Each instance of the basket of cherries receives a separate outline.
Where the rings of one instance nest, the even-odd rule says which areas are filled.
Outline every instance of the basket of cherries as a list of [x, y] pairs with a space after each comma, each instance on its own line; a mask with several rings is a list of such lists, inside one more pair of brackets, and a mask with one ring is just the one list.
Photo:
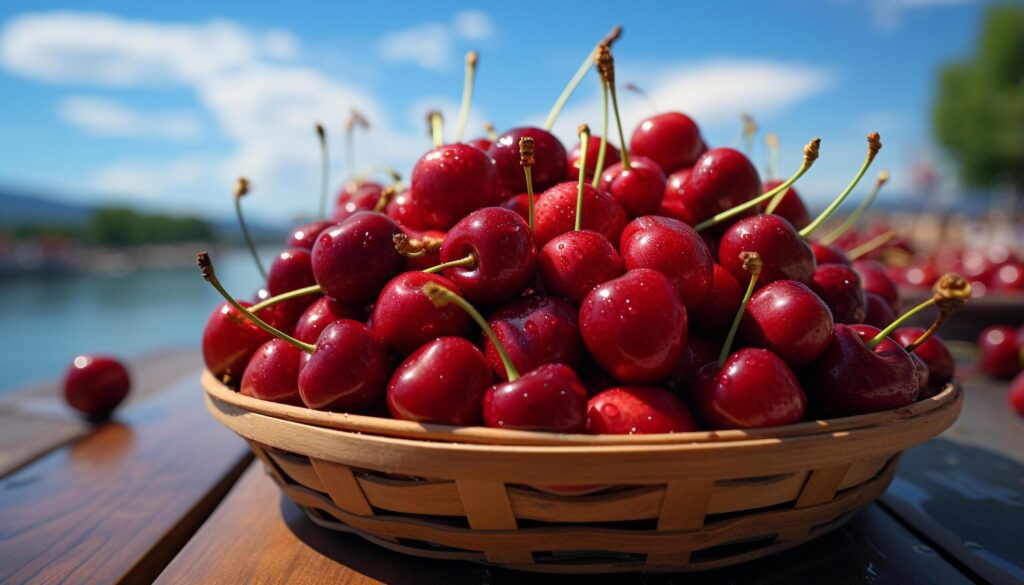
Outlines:
[[[707, 148], [695, 121], [681, 113], [658, 114], [640, 123], [627, 144], [620, 122], [611, 47], [614, 31], [589, 56], [543, 128], [527, 127], [463, 142], [464, 114], [453, 143], [443, 144], [440, 115], [430, 114], [436, 146], [417, 161], [408, 184], [385, 186], [358, 177], [343, 188], [333, 218], [297, 226], [266, 274], [265, 292], [252, 302], [233, 298], [220, 284], [208, 253], [198, 255], [203, 275], [226, 299], [210, 316], [202, 336], [206, 406], [214, 417], [249, 442], [283, 492], [321, 526], [360, 535], [386, 548], [432, 558], [478, 561], [537, 572], [694, 571], [737, 563], [799, 544], [838, 526], [886, 490], [901, 452], [942, 432], [957, 418], [963, 395], [953, 379], [953, 360], [934, 329], [970, 295], [970, 284], [953, 274], [938, 280], [931, 298], [904, 315], [937, 308], [936, 324], [927, 330], [904, 329], [894, 315], [900, 299], [884, 272], [864, 274], [843, 253], [810, 237], [850, 193], [882, 147], [878, 134], [868, 136], [868, 155], [848, 187], [821, 215], [812, 220], [792, 185], [818, 158], [819, 140], [807, 144], [801, 167], [789, 180], [764, 183], [745, 154], [730, 148]], [[606, 101], [603, 136], [580, 126], [580, 144], [569, 153], [548, 129], [576, 83], [596, 63]], [[620, 148], [607, 142], [609, 96], [615, 113]], [[463, 114], [467, 111], [477, 56], [470, 54]], [[241, 180], [235, 197], [239, 213], [248, 185]], [[366, 124], [357, 114], [348, 131]]]

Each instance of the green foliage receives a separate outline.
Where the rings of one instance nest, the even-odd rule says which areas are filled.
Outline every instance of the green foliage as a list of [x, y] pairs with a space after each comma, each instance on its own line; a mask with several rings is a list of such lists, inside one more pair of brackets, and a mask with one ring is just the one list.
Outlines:
[[130, 246], [142, 244], [165, 243], [213, 239], [213, 231], [210, 225], [204, 220], [194, 217], [176, 217], [159, 214], [143, 214], [128, 208], [100, 208], [95, 211], [90, 221], [83, 229], [82, 238], [88, 244], [108, 246]]
[[997, 179], [1009, 179], [1020, 189], [1024, 187], [1024, 7], [1017, 5], [988, 7], [975, 54], [965, 61], [949, 64], [940, 71], [939, 90], [933, 112], [933, 122], [938, 139], [959, 164], [962, 177], [966, 184], [979, 187], [988, 187]]

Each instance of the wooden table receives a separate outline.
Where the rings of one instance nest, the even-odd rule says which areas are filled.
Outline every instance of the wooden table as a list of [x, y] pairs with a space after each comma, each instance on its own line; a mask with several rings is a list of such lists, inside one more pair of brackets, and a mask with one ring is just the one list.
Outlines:
[[78, 583], [424, 583], [749, 583], [831, 582], [848, 583], [1024, 583], [1024, 424], [1005, 408], [1005, 384], [966, 374], [967, 397], [960, 421], [941, 438], [906, 452], [890, 490], [845, 526], [803, 546], [744, 565], [699, 574], [556, 577], [522, 573], [472, 564], [415, 559], [387, 551], [353, 536], [340, 535], [315, 526], [295, 505], [284, 499], [259, 463], [254, 463], [244, 442], [216, 423], [202, 407], [198, 358], [193, 349], [152, 354], [132, 364], [138, 384], [135, 395], [114, 421], [94, 428], [82, 424], [60, 405], [53, 384], [0, 400], [0, 583], [49, 582]]

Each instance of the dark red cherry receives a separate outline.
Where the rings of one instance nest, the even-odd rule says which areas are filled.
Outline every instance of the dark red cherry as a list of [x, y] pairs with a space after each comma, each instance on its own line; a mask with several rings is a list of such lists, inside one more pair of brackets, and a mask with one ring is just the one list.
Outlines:
[[621, 162], [610, 166], [602, 175], [602, 189], [620, 203], [630, 218], [657, 213], [664, 196], [666, 181], [665, 175], [654, 161], [641, 157], [631, 157], [631, 168], [624, 169]]
[[285, 248], [302, 248], [311, 250], [320, 232], [336, 223], [331, 220], [321, 220], [319, 221], [314, 221], [303, 224], [293, 229], [285, 244]]
[[769, 284], [757, 291], [751, 298], [742, 319], [739, 331], [741, 341], [745, 344], [770, 350], [789, 364], [795, 366], [811, 362], [823, 353], [829, 344], [834, 332], [834, 322], [828, 307], [810, 288], [799, 282], [788, 280], [781, 280]]
[[[440, 246], [428, 247], [423, 255], [407, 258], [407, 270], [412, 271], [421, 271], [436, 266], [441, 263], [440, 256]], [[440, 241], [444, 240], [446, 233], [436, 230], [415, 231], [407, 228], [406, 232], [410, 239], [414, 239], [423, 241], [429, 239]]]
[[[954, 375], [955, 363], [951, 353], [946, 345], [938, 335], [932, 335], [918, 347], [914, 349], [911, 353], [924, 361], [928, 368], [928, 386], [934, 390], [939, 390], [951, 381]], [[895, 330], [891, 336], [896, 342], [905, 347], [914, 342], [925, 333], [925, 329], [918, 327], [902, 327]]]
[[373, 311], [372, 328], [383, 340], [389, 350], [398, 355], [408, 355], [431, 340], [444, 336], [464, 337], [471, 331], [471, 319], [462, 309], [453, 304], [437, 307], [424, 294], [422, 288], [427, 282], [434, 282], [448, 288], [456, 294], [460, 294], [458, 287], [446, 278], [435, 274], [415, 271], [400, 274], [390, 281], [381, 292]]
[[480, 137], [475, 139], [469, 140], [466, 143], [471, 146], [475, 147], [487, 153], [493, 143], [489, 138]]
[[897, 286], [888, 275], [883, 265], [873, 260], [858, 260], [853, 263], [853, 267], [860, 276], [865, 292], [878, 294], [888, 303], [894, 313], [900, 313], [900, 298]]
[[[312, 255], [310, 251], [304, 248], [293, 248], [282, 251], [274, 260], [269, 269], [267, 281], [267, 289], [271, 296], [276, 296], [294, 290], [311, 286], [316, 284], [312, 267]], [[284, 313], [291, 316], [292, 324], [317, 297], [311, 294], [282, 301], [277, 304]]]
[[498, 187], [498, 171], [493, 160], [484, 152], [474, 147], [460, 143], [441, 146], [428, 152], [416, 163], [411, 176], [411, 200], [419, 212], [420, 217], [427, 226], [446, 230], [477, 209], [497, 205], [505, 199]]
[[[554, 297], [539, 295], [530, 295], [515, 300], [494, 312], [488, 322], [519, 372], [529, 372], [544, 364], [559, 363], [576, 370], [583, 361], [583, 343], [580, 335], [577, 310], [566, 302]], [[506, 369], [496, 349], [488, 337], [484, 337], [484, 349], [487, 360], [500, 379], [507, 379]]]
[[697, 373], [693, 388], [694, 397], [702, 423], [713, 429], [748, 428], [768, 427], [791, 424], [801, 421], [805, 416], [807, 399], [793, 372], [781, 358], [768, 350], [756, 348], [745, 348], [734, 352], [720, 368], [717, 361], [705, 365]]
[[713, 266], [712, 288], [701, 305], [688, 313], [693, 323], [704, 333], [716, 339], [724, 339], [740, 306], [745, 290], [733, 276], [716, 262]]
[[503, 202], [500, 206], [514, 211], [526, 220], [529, 221], [529, 194], [524, 193], [512, 197]]
[[811, 280], [810, 287], [825, 303], [831, 312], [835, 322], [847, 324], [855, 324], [863, 322], [866, 315], [866, 302], [859, 275], [852, 267], [840, 264], [827, 263], [818, 265]]
[[629, 384], [643, 384], [655, 382], [664, 378], [673, 370], [685, 351], [687, 335], [687, 312], [675, 288], [664, 274], [650, 269], [637, 269], [593, 289], [584, 300], [580, 309], [580, 328], [585, 344], [601, 367], [623, 382]]
[[372, 211], [376, 206], [382, 194], [384, 187], [378, 183], [362, 181], [353, 181], [346, 184], [337, 199], [335, 209], [332, 215], [332, 219], [334, 223], [342, 222], [360, 211]]
[[[571, 182], [564, 182], [552, 187], [541, 194], [535, 204], [535, 236], [539, 245], [543, 245], [557, 236], [574, 230], [578, 195], [578, 184]], [[612, 242], [617, 242], [627, 221], [626, 213], [618, 202], [607, 194], [585, 184], [582, 208], [581, 229], [588, 229], [599, 233]]]
[[657, 214], [665, 217], [669, 217], [675, 219], [692, 226], [698, 223], [695, 218], [686, 207], [685, 202], [679, 198], [670, 198], [666, 197], [662, 201]]
[[305, 355], [299, 371], [298, 384], [300, 396], [307, 407], [314, 409], [347, 412], [357, 412], [371, 406], [384, 395], [390, 372], [387, 350], [379, 336], [363, 324], [352, 320], [342, 319], [332, 323], [325, 328], [318, 339], [313, 352]]
[[587, 427], [590, 434], [653, 434], [697, 431], [697, 426], [687, 406], [678, 398], [670, 392], [660, 387], [628, 386], [620, 386], [605, 390], [588, 400]]
[[1024, 264], [1015, 260], [1011, 259], [999, 266], [989, 278], [988, 284], [992, 290], [1001, 291], [1024, 291]]
[[655, 161], [667, 175], [682, 168], [692, 166], [705, 149], [703, 140], [697, 125], [690, 117], [678, 112], [666, 112], [643, 120], [634, 131], [630, 141], [630, 155], [647, 157]]
[[1007, 401], [1010, 408], [1020, 417], [1024, 417], [1024, 373], [1016, 376], [1010, 384], [1009, 390], [1007, 396]]
[[602, 234], [589, 230], [569, 231], [556, 237], [543, 246], [538, 255], [538, 271], [546, 292], [567, 298], [579, 305], [590, 291], [596, 286], [622, 275], [624, 271], [622, 261], [614, 246]]
[[[591, 179], [596, 169], [597, 160], [600, 152], [601, 136], [591, 135], [588, 141], [586, 161], [586, 180]], [[578, 181], [580, 156], [582, 153], [581, 144], [578, 143], [569, 153], [568, 158], [569, 179], [572, 181]], [[606, 150], [604, 164], [605, 168], [620, 162], [620, 155], [618, 149], [609, 142], [606, 145]]]
[[[293, 337], [306, 343], [314, 344], [323, 330], [329, 324], [340, 319], [363, 320], [362, 311], [344, 305], [326, 296], [321, 296], [311, 304], [307, 308], [299, 318], [294, 327]], [[265, 320], [266, 315], [261, 311], [259, 316]]]
[[390, 413], [395, 419], [455, 425], [478, 425], [482, 419], [482, 398], [493, 382], [492, 372], [483, 355], [477, 347], [465, 339], [458, 337], [441, 337], [423, 345], [409, 356], [395, 371], [387, 387], [387, 402]]
[[562, 364], [546, 364], [524, 375], [513, 382], [502, 382], [488, 389], [483, 400], [483, 416], [486, 427], [568, 433], [582, 433], [586, 431], [587, 415], [587, 392], [572, 369]]
[[407, 230], [415, 230], [417, 231], [429, 229], [427, 225], [423, 220], [420, 214], [419, 208], [413, 203], [410, 190], [405, 189], [395, 195], [385, 208], [385, 214], [390, 217], [399, 225]]
[[664, 199], [667, 200], [678, 199], [682, 200], [684, 197], [684, 193], [688, 185], [689, 179], [692, 172], [692, 168], [682, 168], [668, 175], [666, 181]]
[[[270, 334], [261, 329], [239, 313], [226, 302], [222, 302], [211, 314], [205, 326], [202, 337], [202, 352], [206, 368], [218, 379], [228, 384], [234, 385], [238, 384], [251, 357], [262, 344], [271, 338]], [[238, 301], [244, 307], [249, 307], [253, 303]]]
[[828, 263], [848, 265], [853, 265], [844, 250], [834, 245], [824, 244], [817, 242], [812, 242], [810, 245], [815, 257], [817, 264], [824, 264]]
[[704, 302], [711, 290], [713, 278], [713, 259], [702, 238], [689, 226], [678, 220], [656, 216], [642, 216], [629, 223], [623, 231], [620, 243], [620, 252], [625, 269], [650, 268], [662, 273], [672, 282], [687, 308], [688, 312], [694, 310]]
[[1021, 371], [1021, 348], [1017, 347], [1015, 340], [1015, 331], [1011, 326], [997, 325], [984, 328], [978, 338], [978, 345], [981, 352], [981, 359], [979, 365], [982, 372], [990, 376], [1001, 378], [1011, 378]]
[[[790, 187], [772, 213], [784, 217], [798, 230], [803, 228], [810, 224], [811, 220], [807, 208], [795, 188]], [[768, 181], [764, 184], [763, 191], [767, 192], [781, 185], [785, 181], [776, 179]]]
[[444, 275], [460, 289], [464, 297], [474, 304], [495, 306], [518, 296], [530, 283], [533, 278], [536, 264], [536, 248], [526, 220], [513, 211], [497, 207], [489, 207], [474, 212], [455, 225], [447, 234], [441, 248], [440, 260], [444, 263], [460, 260], [471, 254], [475, 258], [471, 266], [445, 268]]
[[502, 134], [491, 146], [487, 153], [496, 163], [500, 185], [506, 198], [527, 191], [524, 172], [520, 164], [519, 140], [523, 137], [531, 137], [534, 141], [534, 154], [535, 162], [532, 168], [532, 180], [535, 193], [539, 193], [567, 179], [568, 175], [568, 166], [566, 150], [559, 140], [551, 133], [539, 128], [531, 127], [523, 127], [510, 130]]
[[263, 344], [251, 358], [242, 378], [240, 389], [242, 395], [269, 401], [300, 406], [303, 404], [298, 392], [298, 375], [304, 352], [290, 343], [275, 337]]
[[[928, 385], [929, 373], [928, 365], [919, 357], [915, 353], [907, 352], [914, 363], [918, 390], [916, 401], [934, 394]], [[880, 333], [882, 329], [868, 325], [859, 324], [850, 326], [860, 337], [866, 344]], [[902, 345], [897, 342], [894, 337], [888, 336], [880, 342], [876, 349], [878, 352], [886, 351], [898, 353], [898, 349], [905, 349]]]
[[786, 279], [806, 283], [810, 282], [816, 267], [815, 258], [809, 246], [788, 221], [776, 215], [757, 215], [739, 221], [726, 230], [719, 242], [718, 258], [720, 264], [740, 282], [745, 282], [748, 277], [743, 269], [740, 254], [745, 251], [755, 252], [759, 254], [764, 265], [757, 285], [762, 286], [774, 281]]
[[870, 292], [865, 292], [865, 305], [866, 309], [863, 323], [869, 325], [879, 328], [883, 328], [887, 326], [895, 320], [895, 314], [889, 304], [880, 295]]
[[65, 375], [63, 387], [65, 400], [72, 408], [91, 419], [99, 419], [107, 416], [124, 400], [130, 389], [130, 379], [127, 369], [115, 358], [98, 355], [81, 355], [74, 358]]
[[[687, 346], [681, 359], [665, 381], [667, 388], [675, 393], [692, 405], [692, 390], [697, 372], [700, 368], [717, 360], [720, 350], [720, 345], [698, 334], [690, 333], [688, 337]], [[721, 334], [724, 338], [725, 331]]]
[[315, 278], [327, 295], [349, 306], [362, 306], [373, 301], [387, 282], [404, 269], [406, 260], [394, 247], [393, 236], [402, 230], [389, 218], [379, 213], [361, 212], [321, 233], [312, 251], [312, 265]]
[[755, 168], [746, 156], [732, 148], [717, 148], [708, 151], [699, 157], [694, 165], [685, 189], [680, 194], [687, 207], [698, 221], [702, 221], [718, 213], [739, 205], [761, 194], [761, 181]]

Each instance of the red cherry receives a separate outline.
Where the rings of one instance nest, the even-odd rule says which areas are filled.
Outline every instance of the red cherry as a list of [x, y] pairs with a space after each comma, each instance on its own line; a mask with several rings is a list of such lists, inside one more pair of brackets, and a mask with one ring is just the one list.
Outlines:
[[744, 289], [731, 273], [715, 263], [713, 267], [712, 287], [704, 302], [696, 309], [688, 313], [692, 321], [703, 332], [717, 339], [724, 338], [731, 325], [735, 315], [739, 308], [744, 294]]
[[353, 181], [346, 184], [336, 201], [336, 206], [332, 216], [335, 224], [342, 221], [361, 211], [373, 211], [385, 187], [375, 182], [359, 182]]
[[472, 139], [467, 141], [466, 144], [477, 148], [485, 152], [489, 150], [493, 143], [489, 138], [479, 137], [481, 138]]
[[882, 297], [889, 305], [894, 313], [900, 313], [900, 300], [898, 288], [888, 275], [883, 265], [876, 261], [870, 260], [858, 260], [853, 263], [854, 270], [860, 275], [863, 287], [866, 293], [875, 293]]
[[510, 130], [502, 134], [491, 146], [487, 153], [496, 163], [500, 184], [505, 197], [526, 192], [525, 176], [520, 163], [519, 140], [523, 137], [531, 137], [534, 141], [534, 154], [535, 162], [532, 168], [532, 179], [535, 192], [541, 192], [568, 178], [568, 166], [566, 150], [559, 140], [551, 133], [536, 127], [523, 127]]
[[[293, 248], [282, 251], [275, 259], [269, 269], [267, 281], [267, 289], [271, 296], [276, 296], [294, 290], [311, 286], [316, 284], [312, 267], [311, 252], [304, 248]], [[277, 303], [283, 313], [292, 317], [290, 320], [293, 324], [298, 317], [317, 297], [313, 295], [305, 295]]]
[[[554, 186], [541, 194], [536, 201], [534, 234], [539, 244], [543, 245], [557, 236], [574, 230], [578, 193], [578, 183], [566, 182]], [[588, 229], [599, 233], [612, 242], [617, 242], [627, 220], [625, 212], [617, 200], [585, 183], [582, 207], [581, 229]]]
[[318, 235], [325, 229], [337, 223], [329, 220], [322, 220], [320, 221], [314, 221], [303, 224], [293, 229], [285, 244], [285, 248], [303, 248], [308, 250], [312, 249]]
[[662, 201], [657, 214], [665, 217], [669, 217], [675, 219], [692, 226], [698, 223], [692, 213], [687, 209], [684, 201], [679, 198], [670, 198], [666, 197]]
[[1008, 403], [1011, 409], [1019, 416], [1024, 417], [1024, 373], [1017, 376], [1011, 383], [1009, 389], [1007, 397]]
[[865, 305], [866, 309], [863, 323], [869, 325], [880, 328], [886, 327], [896, 319], [895, 314], [890, 306], [880, 295], [870, 292], [865, 292]]
[[[575, 370], [583, 361], [583, 345], [580, 335], [577, 310], [566, 302], [553, 297], [538, 295], [531, 295], [516, 300], [494, 312], [487, 321], [519, 372], [529, 372], [547, 363], [561, 363]], [[484, 338], [484, 349], [487, 360], [500, 378], [507, 379], [506, 369], [497, 350], [488, 338]], [[460, 309], [449, 306], [454, 310]]]
[[412, 199], [410, 190], [405, 189], [395, 195], [395, 196], [387, 205], [385, 209], [385, 214], [406, 230], [426, 230], [428, 227], [421, 217], [419, 208], [414, 203]]
[[609, 166], [602, 175], [602, 189], [620, 203], [630, 218], [657, 213], [663, 199], [666, 187], [665, 175], [653, 160], [642, 157], [630, 156], [631, 167], [626, 169], [619, 163]]
[[834, 324], [831, 313], [823, 301], [804, 284], [789, 280], [781, 280], [769, 284], [754, 293], [750, 300], [740, 326], [740, 338], [745, 344], [768, 349], [793, 366], [803, 365], [814, 360], [826, 350], [833, 336]]
[[546, 291], [550, 293], [568, 298], [578, 305], [595, 286], [621, 276], [624, 271], [622, 261], [614, 246], [602, 234], [589, 230], [570, 231], [556, 237], [545, 244], [538, 255], [538, 270]]
[[866, 302], [859, 275], [850, 266], [829, 263], [818, 265], [815, 271], [809, 286], [824, 302], [831, 312], [835, 322], [847, 324], [855, 324], [863, 322], [866, 315]]
[[510, 198], [501, 204], [501, 207], [514, 211], [526, 220], [529, 221], [529, 194], [523, 193]]
[[650, 268], [664, 274], [676, 288], [688, 311], [693, 311], [702, 304], [711, 291], [713, 275], [713, 259], [702, 238], [689, 226], [677, 220], [655, 216], [643, 216], [632, 221], [623, 231], [620, 243], [620, 251], [625, 269]]
[[589, 400], [587, 414], [587, 428], [591, 434], [654, 434], [696, 431], [697, 427], [689, 410], [683, 402], [669, 391], [658, 387], [625, 386], [610, 388], [601, 392]]
[[502, 382], [488, 389], [483, 400], [483, 414], [485, 425], [489, 427], [522, 430], [530, 430], [569, 433], [585, 433], [587, 421], [587, 392], [572, 369], [562, 364], [546, 364], [524, 375], [513, 382]]
[[[229, 384], [238, 384], [251, 357], [262, 344], [271, 338], [270, 334], [264, 331], [243, 316], [226, 302], [222, 302], [210, 315], [204, 329], [202, 339], [202, 353], [206, 367], [216, 378]], [[239, 301], [242, 306], [249, 307], [251, 303]]]
[[817, 264], [823, 264], [830, 263], [835, 264], [852, 265], [851, 261], [844, 250], [834, 245], [823, 244], [818, 242], [812, 242], [810, 245], [815, 257]]
[[988, 284], [992, 290], [1003, 291], [1024, 291], [1024, 266], [1019, 262], [1011, 260], [998, 267], [989, 278]]
[[[784, 217], [798, 230], [802, 229], [811, 223], [811, 219], [807, 209], [802, 199], [797, 192], [795, 188], [790, 187], [772, 213]], [[763, 187], [764, 192], [774, 189], [783, 183], [783, 180], [770, 180], [765, 183]]]
[[688, 337], [687, 348], [682, 357], [670, 375], [665, 381], [667, 387], [692, 405], [692, 390], [697, 372], [700, 368], [717, 360], [720, 352], [719, 345], [697, 334], [690, 333]]
[[[306, 309], [295, 324], [293, 337], [306, 343], [314, 344], [325, 327], [336, 320], [342, 319], [363, 320], [362, 311], [346, 306], [326, 296], [321, 296]], [[261, 318], [266, 317], [261, 310], [260, 314]]]
[[359, 306], [372, 302], [386, 283], [405, 268], [405, 258], [396, 251], [392, 237], [402, 230], [389, 218], [379, 213], [361, 212], [321, 233], [312, 251], [312, 265], [315, 278], [327, 295], [350, 306]]
[[692, 166], [705, 149], [698, 125], [689, 117], [679, 112], [667, 112], [643, 120], [634, 131], [630, 143], [630, 154], [637, 156], [645, 156], [655, 161], [666, 174], [674, 172], [684, 167]]
[[471, 265], [444, 268], [444, 275], [458, 286], [465, 298], [476, 304], [495, 306], [518, 296], [530, 283], [533, 278], [536, 262], [536, 248], [526, 220], [513, 211], [497, 207], [489, 207], [474, 212], [455, 225], [448, 233], [441, 247], [440, 260], [445, 263], [461, 260], [471, 254], [474, 259]]
[[717, 148], [708, 151], [699, 157], [695, 163], [685, 189], [681, 194], [687, 207], [698, 221], [703, 221], [718, 213], [739, 205], [761, 194], [761, 181], [755, 168], [746, 156], [738, 151], [728, 148]]
[[796, 423], [804, 418], [807, 399], [794, 374], [784, 361], [769, 350], [755, 348], [745, 348], [734, 352], [720, 368], [716, 361], [706, 365], [697, 372], [694, 388], [695, 399], [701, 419], [708, 427], [715, 429], [768, 427]]
[[[943, 341], [936, 335], [932, 335], [910, 353], [922, 359], [929, 371], [928, 386], [934, 390], [940, 389], [951, 381], [954, 375], [955, 363], [951, 353]], [[891, 337], [904, 348], [914, 342], [925, 333], [925, 329], [918, 327], [902, 327], [895, 330]]]
[[[586, 155], [586, 179], [591, 179], [596, 169], [597, 160], [600, 152], [601, 136], [592, 135], [589, 139]], [[580, 156], [582, 153], [581, 144], [579, 143], [569, 152], [568, 159], [569, 179], [572, 181], [578, 181]], [[606, 143], [605, 162], [605, 168], [621, 161], [618, 149], [610, 143]]]
[[619, 380], [629, 384], [642, 384], [654, 382], [664, 378], [671, 372], [682, 356], [686, 346], [688, 314], [673, 284], [662, 273], [648, 269], [637, 269], [593, 289], [584, 300], [580, 309], [580, 328], [585, 344], [600, 365]]
[[682, 203], [685, 198], [684, 194], [689, 182], [689, 179], [692, 172], [692, 168], [686, 167], [678, 170], [668, 175], [667, 177], [663, 202], [673, 200], [678, 200]]
[[301, 406], [303, 404], [298, 392], [298, 375], [304, 352], [293, 345], [281, 339], [273, 338], [262, 345], [251, 358], [246, 368], [241, 383], [240, 394], [269, 401]]
[[740, 254], [745, 251], [755, 252], [759, 254], [764, 265], [757, 285], [762, 286], [774, 281], [786, 279], [806, 283], [811, 282], [816, 266], [814, 256], [809, 246], [788, 221], [776, 215], [757, 215], [739, 221], [729, 228], [719, 241], [718, 255], [720, 264], [739, 281], [747, 281], [747, 275], [743, 269]]
[[455, 425], [478, 425], [482, 419], [482, 400], [485, 393], [492, 384], [493, 378], [489, 367], [483, 355], [471, 342], [459, 337], [441, 337], [423, 345], [409, 356], [395, 371], [387, 388], [388, 409], [395, 419]]
[[421, 272], [405, 272], [392, 279], [384, 288], [375, 305], [372, 320], [372, 328], [383, 340], [389, 350], [398, 355], [407, 355], [435, 338], [446, 336], [464, 337], [471, 331], [471, 321], [468, 315], [458, 307], [453, 305], [438, 307], [423, 294], [423, 285], [433, 281], [460, 295], [459, 288], [443, 276]]
[[130, 379], [126, 368], [117, 360], [111, 357], [96, 355], [80, 355], [73, 360], [65, 375], [64, 382], [64, 396], [67, 403], [75, 410], [92, 419], [98, 419], [108, 416], [123, 400], [130, 390]]
[[303, 403], [311, 409], [350, 412], [366, 409], [383, 396], [390, 372], [387, 352], [383, 342], [378, 335], [361, 323], [345, 318], [329, 324], [321, 334], [312, 353], [306, 354], [300, 367], [298, 386]]
[[[439, 246], [427, 246], [424, 250], [424, 254], [413, 257], [407, 257], [407, 270], [412, 271], [422, 271], [436, 266], [441, 263]], [[436, 230], [428, 230], [420, 231], [405, 229], [406, 233], [410, 239], [424, 241], [430, 239], [436, 240], [442, 243], [447, 233]]]
[[427, 226], [440, 229], [447, 229], [472, 212], [482, 208], [497, 205], [504, 200], [498, 186], [498, 171], [493, 160], [484, 152], [474, 147], [460, 143], [442, 145], [426, 153], [415, 165], [411, 179], [411, 199], [422, 220]]
[[1021, 348], [1018, 348], [1015, 339], [1016, 332], [1011, 326], [997, 325], [984, 328], [978, 338], [978, 345], [981, 352], [981, 358], [979, 366], [982, 372], [990, 376], [1001, 378], [1011, 378], [1021, 371]]

